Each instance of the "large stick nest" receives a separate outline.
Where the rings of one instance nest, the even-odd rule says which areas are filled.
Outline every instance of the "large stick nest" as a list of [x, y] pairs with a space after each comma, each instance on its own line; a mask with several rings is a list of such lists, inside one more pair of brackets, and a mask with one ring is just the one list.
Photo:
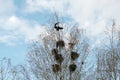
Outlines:
[[56, 54], [55, 56], [55, 60], [59, 63], [61, 64], [62, 63], [64, 59], [61, 54]]
[[73, 63], [74, 64], [70, 64], [69, 67], [70, 72], [74, 72], [76, 70], [77, 66]]
[[64, 47], [65, 45], [64, 41], [62, 40], [60, 40], [56, 42], [56, 46], [57, 48], [60, 47]]
[[61, 66], [58, 64], [53, 64], [52, 67], [52, 69], [54, 73], [61, 71]]
[[76, 52], [73, 52], [72, 50], [71, 55], [71, 59], [74, 60], [78, 58], [79, 56], [80, 55]]

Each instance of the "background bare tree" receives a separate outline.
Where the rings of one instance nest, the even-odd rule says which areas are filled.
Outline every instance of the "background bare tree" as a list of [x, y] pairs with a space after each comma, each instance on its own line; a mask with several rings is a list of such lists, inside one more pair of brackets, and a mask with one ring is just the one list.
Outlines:
[[108, 30], [107, 29], [106, 35], [107, 33], [107, 37], [106, 41], [109, 41], [105, 43], [107, 44], [104, 44], [103, 48], [99, 50], [97, 57], [97, 69], [98, 75], [97, 79], [100, 80], [118, 80], [120, 79], [119, 75], [120, 77], [120, 32], [119, 34], [120, 30], [118, 27], [116, 27], [114, 20], [113, 23], [112, 27]]
[[1, 60], [0, 61], [0, 80], [9, 80], [10, 76], [10, 74], [11, 64], [10, 59], [4, 58]]

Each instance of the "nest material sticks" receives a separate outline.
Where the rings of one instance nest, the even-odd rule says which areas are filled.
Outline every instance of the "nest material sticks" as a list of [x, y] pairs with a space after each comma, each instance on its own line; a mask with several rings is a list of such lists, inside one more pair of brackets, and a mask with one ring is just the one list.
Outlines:
[[62, 63], [64, 59], [61, 54], [56, 54], [55, 56], [55, 60], [59, 63], [61, 64]]
[[73, 63], [74, 64], [70, 64], [69, 67], [70, 72], [74, 72], [76, 70], [77, 66]]
[[56, 48], [60, 47], [61, 48], [65, 46], [65, 44], [63, 40], [60, 40], [56, 42]]
[[72, 50], [71, 55], [71, 60], [76, 60], [79, 56], [80, 55], [76, 52], [73, 52]]
[[52, 67], [52, 69], [54, 73], [61, 71], [61, 66], [58, 64], [53, 64]]

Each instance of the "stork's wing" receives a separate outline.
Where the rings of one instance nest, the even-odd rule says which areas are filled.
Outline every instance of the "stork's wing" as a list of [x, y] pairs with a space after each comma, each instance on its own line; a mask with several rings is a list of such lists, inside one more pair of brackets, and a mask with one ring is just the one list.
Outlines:
[[59, 27], [59, 29], [64, 29], [61, 27]]
[[54, 26], [54, 28], [58, 29], [57, 28], [59, 27]]

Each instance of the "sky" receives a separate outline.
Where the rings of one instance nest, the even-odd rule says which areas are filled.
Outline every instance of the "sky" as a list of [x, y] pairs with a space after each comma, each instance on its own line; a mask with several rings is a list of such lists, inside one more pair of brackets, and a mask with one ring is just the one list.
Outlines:
[[120, 22], [120, 9], [119, 11], [120, 5], [120, 0], [0, 0], [0, 59], [2, 59], [4, 57], [11, 58], [11, 61], [15, 64], [23, 63], [23, 62], [26, 58], [26, 54], [27, 54], [29, 50], [28, 48], [31, 41], [36, 40], [40, 34], [44, 34], [45, 30], [44, 28], [50, 17], [55, 12], [59, 13], [65, 20], [67, 22], [72, 23], [70, 22], [75, 22], [81, 27], [85, 29], [89, 35], [94, 45], [98, 45], [102, 39], [100, 35], [103, 33], [106, 28], [112, 24], [113, 19], [115, 20], [116, 24], [119, 24]]

